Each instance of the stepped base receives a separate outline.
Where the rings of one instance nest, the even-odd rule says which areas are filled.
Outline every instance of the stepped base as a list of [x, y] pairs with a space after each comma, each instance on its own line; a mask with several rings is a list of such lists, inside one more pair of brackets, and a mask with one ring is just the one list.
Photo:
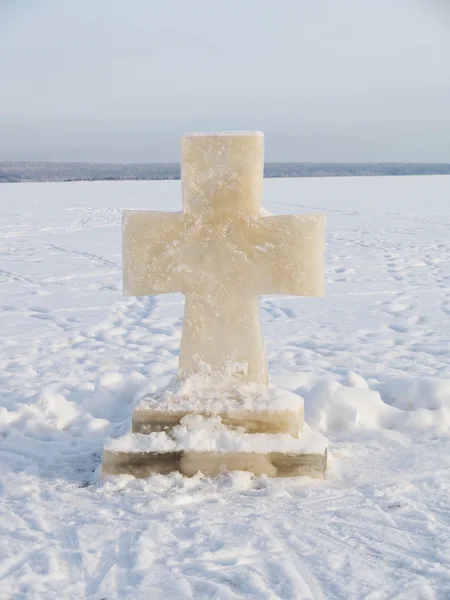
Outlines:
[[[206, 475], [213, 476], [225, 471], [241, 470], [272, 477], [308, 476], [323, 479], [327, 463], [327, 440], [321, 434], [308, 432], [296, 440], [289, 435], [249, 434], [223, 429], [216, 430], [204, 429], [189, 430], [184, 426], [176, 426], [171, 435], [161, 432], [147, 435], [131, 434], [115, 440], [105, 447], [102, 459], [102, 475], [132, 474], [136, 477], [146, 477], [152, 474], [166, 474], [177, 471], [189, 477], [200, 471]], [[215, 425], [219, 420], [212, 420]]]
[[322, 454], [299, 454], [295, 455], [279, 453], [259, 454], [233, 453], [218, 454], [189, 452], [153, 453], [115, 453], [105, 450], [102, 461], [102, 475], [130, 474], [138, 478], [144, 478], [154, 474], [169, 474], [173, 472], [179, 472], [186, 476], [192, 476], [199, 472], [209, 476], [214, 476], [223, 472], [237, 470], [248, 471], [256, 475], [266, 475], [270, 477], [283, 477], [306, 476], [323, 479], [325, 475], [327, 460], [327, 450]]
[[237, 428], [248, 433], [288, 434], [296, 438], [303, 429], [304, 417], [303, 399], [296, 394], [273, 386], [266, 387], [256, 384], [242, 384], [231, 389], [185, 390], [182, 384], [172, 390], [168, 388], [157, 394], [145, 397], [133, 411], [132, 422], [132, 432], [146, 434], [164, 431], [168, 432], [179, 424], [185, 416], [192, 414], [202, 415], [206, 417], [219, 416], [223, 424], [230, 428]]
[[[303, 410], [297, 410], [273, 412], [245, 412], [219, 413], [218, 416], [225, 425], [230, 428], [240, 428], [248, 433], [269, 433], [273, 434], [284, 433], [297, 438], [303, 424]], [[186, 412], [165, 412], [161, 410], [154, 411], [144, 408], [138, 408], [133, 411], [132, 420], [132, 432], [146, 434], [163, 431], [168, 431], [181, 423], [182, 419], [190, 413]], [[208, 417], [212, 414], [204, 411], [200, 415]]]

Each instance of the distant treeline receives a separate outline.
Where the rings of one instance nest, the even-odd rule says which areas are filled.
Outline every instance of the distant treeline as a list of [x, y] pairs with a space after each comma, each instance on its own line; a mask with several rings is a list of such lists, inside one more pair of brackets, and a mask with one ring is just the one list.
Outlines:
[[[0, 162], [0, 182], [41, 182], [117, 180], [173, 180], [180, 179], [180, 165], [175, 163], [131, 164], [20, 162]], [[299, 177], [385, 176], [450, 174], [450, 164], [424, 163], [266, 163], [263, 175], [268, 178]]]

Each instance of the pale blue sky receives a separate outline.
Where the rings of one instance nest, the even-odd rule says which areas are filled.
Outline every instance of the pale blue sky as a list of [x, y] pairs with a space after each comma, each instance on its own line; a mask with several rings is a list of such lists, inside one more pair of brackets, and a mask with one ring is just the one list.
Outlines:
[[178, 161], [180, 133], [193, 130], [260, 129], [266, 133], [267, 160], [288, 161], [450, 161], [450, 1], [443, 0], [0, 0], [0, 160]]

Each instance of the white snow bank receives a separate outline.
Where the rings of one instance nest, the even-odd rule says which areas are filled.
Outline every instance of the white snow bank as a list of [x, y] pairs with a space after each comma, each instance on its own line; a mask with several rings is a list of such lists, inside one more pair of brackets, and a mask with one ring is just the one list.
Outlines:
[[399, 378], [377, 385], [378, 390], [386, 403], [405, 411], [412, 411], [423, 409], [433, 411], [450, 410], [450, 381], [437, 379], [411, 379]]
[[335, 380], [320, 380], [308, 389], [304, 388], [298, 389], [305, 401], [305, 420], [312, 428], [325, 433], [336, 431], [354, 430], [355, 428], [376, 429], [404, 429], [426, 430], [433, 428], [442, 432], [450, 431], [450, 381], [426, 379], [396, 379], [381, 383], [369, 381], [354, 373], [348, 373], [347, 386]]
[[[46, 463], [50, 456], [60, 455], [58, 462], [63, 466], [63, 456], [69, 447], [75, 452], [78, 444], [81, 452], [88, 447], [95, 447], [100, 454], [105, 439], [118, 437], [129, 431], [133, 404], [140, 403], [155, 382], [134, 371], [126, 374], [115, 371], [108, 371], [100, 375], [96, 383], [80, 382], [73, 386], [49, 385], [36, 394], [17, 402], [11, 402], [8, 408], [0, 407], [0, 439], [15, 448], [34, 447], [35, 440], [40, 440], [36, 458], [42, 454], [41, 464]], [[304, 397], [306, 430], [310, 429], [331, 438], [331, 444], [335, 434], [353, 433], [359, 430], [393, 430], [419, 432], [427, 432], [431, 435], [448, 435], [450, 430], [450, 381], [435, 379], [394, 379], [381, 382], [366, 379], [350, 372], [345, 378], [345, 385], [335, 380], [322, 378], [313, 382], [308, 378], [304, 379], [309, 383], [297, 389], [295, 393], [272, 388], [271, 393], [284, 393], [284, 401], [300, 403]], [[219, 447], [236, 448], [235, 432], [225, 432], [221, 428], [213, 430], [220, 421], [208, 420], [212, 434], [211, 446], [185, 421], [178, 435], [186, 436], [185, 443], [212, 450]], [[175, 389], [182, 389], [186, 395], [197, 389], [192, 380], [178, 386], [172, 381], [162, 389], [170, 398]], [[257, 389], [250, 383], [249, 388], [252, 392], [246, 401], [257, 407]], [[267, 437], [259, 443], [267, 449]]]
[[119, 413], [123, 419], [129, 418], [130, 405], [133, 401], [138, 390], [144, 385], [146, 380], [143, 375], [135, 371], [126, 374], [114, 371], [107, 371], [100, 376], [97, 380], [93, 391], [88, 397], [85, 394], [85, 408], [95, 416], [106, 418], [112, 421], [116, 421]]

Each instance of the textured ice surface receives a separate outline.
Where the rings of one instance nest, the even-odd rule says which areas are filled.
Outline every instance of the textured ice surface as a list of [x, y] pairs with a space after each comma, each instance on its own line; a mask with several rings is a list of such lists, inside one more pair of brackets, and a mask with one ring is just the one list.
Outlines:
[[324, 294], [324, 246], [325, 216], [320, 214], [266, 216], [261, 211], [262, 176], [263, 172], [263, 136], [237, 134], [231, 135], [186, 136], [182, 140], [182, 169], [183, 211], [176, 213], [145, 211], [124, 211], [123, 222], [124, 293], [132, 295], [141, 295], [182, 292], [186, 295], [185, 313], [178, 372], [180, 379], [199, 371], [203, 362], [220, 372], [229, 364], [241, 366], [234, 374], [235, 378], [266, 384], [268, 380], [267, 367], [261, 329], [258, 298], [260, 294], [282, 294], [320, 296]]

